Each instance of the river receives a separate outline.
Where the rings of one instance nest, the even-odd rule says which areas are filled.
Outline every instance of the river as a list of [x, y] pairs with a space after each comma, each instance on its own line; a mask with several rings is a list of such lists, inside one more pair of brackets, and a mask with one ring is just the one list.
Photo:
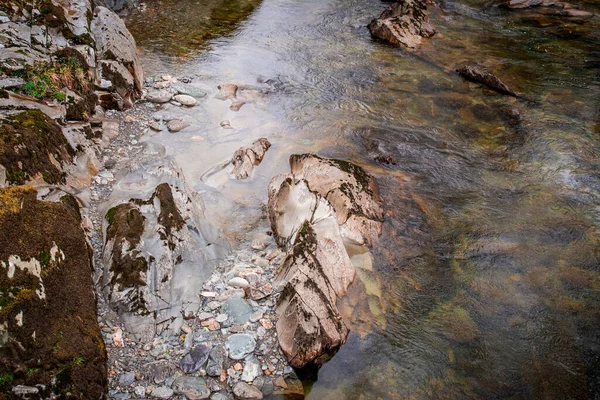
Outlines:
[[[208, 95], [197, 108], [174, 110], [192, 124], [176, 135], [161, 131], [145, 139], [162, 144], [182, 167], [188, 181], [205, 198], [208, 218], [222, 226], [234, 245], [245, 245], [255, 232], [269, 230], [264, 211], [270, 177], [288, 171], [289, 154], [311, 152], [358, 163], [377, 178], [387, 210], [381, 242], [371, 253], [353, 255], [360, 277], [339, 306], [352, 331], [345, 346], [319, 370], [317, 379], [304, 382], [308, 399], [599, 399], [600, 389], [600, 17], [584, 22], [524, 11], [504, 11], [483, 0], [444, 1], [430, 8], [431, 22], [439, 32], [415, 52], [375, 42], [365, 26], [386, 7], [379, 0], [162, 0], [154, 0], [126, 20], [139, 45], [146, 75], [190, 76]], [[273, 145], [250, 181], [201, 182], [202, 174], [241, 147], [265, 136]], [[454, 69], [467, 62], [479, 62], [527, 100], [500, 95], [460, 78]], [[214, 98], [218, 85], [228, 81], [269, 91], [233, 112], [226, 101]], [[590, 0], [579, 3], [584, 9], [600, 13], [600, 3]], [[223, 129], [219, 124], [226, 119], [234, 129]]]

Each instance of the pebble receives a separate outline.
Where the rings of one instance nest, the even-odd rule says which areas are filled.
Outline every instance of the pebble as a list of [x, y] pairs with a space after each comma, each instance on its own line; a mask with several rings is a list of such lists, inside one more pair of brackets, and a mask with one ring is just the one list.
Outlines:
[[175, 96], [174, 95], [174, 100], [183, 105], [189, 107], [191, 107], [197, 104], [197, 100], [193, 97], [189, 95], [183, 94], [179, 94]]
[[181, 330], [185, 333], [188, 334], [192, 333], [193, 329], [186, 324], [184, 324], [181, 326]]
[[234, 287], [246, 288], [249, 286], [249, 282], [245, 279], [240, 277], [235, 277], [230, 280], [229, 279], [228, 285]]
[[124, 347], [123, 334], [122, 330], [119, 327], [112, 335], [112, 339], [115, 346], [120, 347]]
[[127, 387], [131, 385], [135, 380], [135, 373], [131, 372], [125, 372], [120, 375], [119, 380], [119, 385], [123, 387]]
[[174, 133], [178, 132], [190, 126], [191, 125], [187, 123], [181, 119], [174, 119], [176, 120], [169, 121], [167, 125], [167, 130], [168, 128], [169, 132]]
[[233, 129], [230, 123], [230, 121], [226, 120], [220, 122], [220, 126], [225, 129]]
[[150, 90], [146, 96], [146, 100], [153, 103], [165, 103], [170, 101], [172, 97], [171, 93], [165, 90]]
[[250, 382], [254, 381], [261, 373], [261, 367], [258, 361], [254, 357], [247, 360], [242, 373], [241, 378], [243, 381]]
[[149, 126], [152, 130], [157, 131], [159, 132], [163, 130], [163, 125], [158, 123], [159, 122], [151, 122], [149, 125]]
[[245, 358], [245, 357], [253, 352], [256, 346], [256, 341], [251, 335], [247, 334], [234, 334], [227, 338], [226, 345], [229, 352], [229, 357], [234, 360], [240, 360]]
[[205, 312], [203, 312], [198, 315], [198, 319], [201, 321], [203, 321], [208, 319], [213, 318], [213, 314]]
[[253, 311], [252, 307], [245, 301], [241, 298], [237, 296], [234, 296], [225, 301], [222, 307], [223, 313], [227, 314], [231, 322], [235, 324], [244, 324], [248, 322]]
[[152, 390], [151, 395], [156, 398], [163, 399], [168, 399], [175, 393], [172, 389], [165, 386], [161, 386], [156, 388]]
[[258, 310], [258, 311], [253, 312], [250, 317], [250, 322], [252, 322], [254, 323], [260, 320], [263, 316], [264, 315], [262, 311]]
[[145, 397], [146, 389], [145, 387], [141, 386], [136, 386], [134, 390], [135, 395], [138, 397], [143, 398]]
[[227, 314], [220, 314], [216, 316], [215, 319], [217, 322], [221, 323], [225, 322], [228, 318]]
[[231, 400], [231, 397], [219, 392], [216, 392], [215, 394], [214, 392], [210, 398], [212, 400]]
[[184, 376], [176, 379], [173, 383], [172, 388], [175, 394], [183, 395], [189, 400], [197, 400], [210, 398], [209, 397], [211, 393], [205, 383], [204, 379], [197, 377], [192, 377]]
[[233, 391], [237, 398], [245, 400], [259, 400], [263, 398], [263, 395], [261, 391], [255, 387], [248, 384], [244, 382], [239, 382], [234, 386]]

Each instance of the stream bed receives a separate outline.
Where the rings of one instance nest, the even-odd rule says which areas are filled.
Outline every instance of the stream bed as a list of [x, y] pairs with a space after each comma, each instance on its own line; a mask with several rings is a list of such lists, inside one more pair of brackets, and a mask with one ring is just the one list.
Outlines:
[[[255, 233], [270, 230], [264, 211], [270, 177], [287, 172], [289, 155], [308, 152], [358, 163], [376, 177], [387, 209], [381, 242], [369, 253], [352, 253], [359, 278], [338, 305], [352, 331], [345, 346], [304, 385], [308, 399], [592, 399], [600, 397], [600, 107], [600, 17], [580, 21], [545, 15], [529, 10], [507, 11], [480, 0], [443, 1], [430, 9], [430, 18], [438, 33], [413, 52], [374, 41], [365, 26], [386, 7], [380, 0], [210, 0], [153, 0], [125, 20], [140, 49], [146, 76], [187, 76], [208, 95], [195, 107], [169, 109], [191, 125], [178, 133], [161, 132], [145, 135], [145, 141], [161, 144], [180, 165], [189, 183], [205, 200], [208, 220], [222, 228], [234, 247], [247, 245]], [[232, 155], [235, 150], [265, 136], [273, 145], [250, 180], [202, 181], [204, 173]], [[473, 61], [486, 67], [524, 98], [506, 97], [462, 79], [454, 69]], [[217, 86], [229, 81], [247, 89], [251, 99], [235, 112], [229, 102], [216, 98]], [[588, 0], [579, 3], [583, 9], [600, 14], [600, 3]], [[233, 129], [220, 126], [227, 120]]]

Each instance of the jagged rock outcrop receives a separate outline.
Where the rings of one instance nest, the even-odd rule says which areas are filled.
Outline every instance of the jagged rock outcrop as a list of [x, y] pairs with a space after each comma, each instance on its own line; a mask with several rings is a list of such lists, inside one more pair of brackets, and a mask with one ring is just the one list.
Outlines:
[[36, 190], [25, 185], [0, 190], [0, 368], [3, 378], [0, 384], [0, 392], [16, 397], [17, 385], [29, 386], [30, 399], [50, 398], [52, 393], [60, 398], [100, 398], [105, 393], [107, 382], [106, 354], [96, 317], [96, 305], [91, 274], [91, 251], [88, 247], [81, 225], [77, 201], [69, 195], [61, 195], [58, 202], [36, 200]]
[[541, 13], [559, 16], [579, 18], [582, 19], [587, 19], [593, 17], [594, 13], [579, 9], [579, 6], [570, 3], [554, 0], [502, 0], [498, 4], [502, 7], [515, 10], [532, 8]]
[[372, 20], [368, 27], [372, 36], [392, 44], [401, 45], [411, 48], [416, 48], [422, 43], [425, 38], [429, 38], [435, 34], [435, 30], [429, 22], [429, 18], [427, 12], [427, 0], [401, 0], [391, 4], [377, 19]]
[[348, 332], [336, 306], [337, 299], [344, 295], [356, 276], [344, 243], [372, 246], [376, 243], [384, 216], [375, 180], [361, 168], [348, 162], [323, 158], [310, 154], [290, 156], [291, 174], [274, 176], [269, 186], [269, 216], [276, 243], [289, 251], [275, 279], [275, 289], [280, 291], [276, 311], [278, 316], [277, 329], [280, 346], [291, 364], [296, 367], [303, 367], [316, 361], [320, 356], [334, 351], [345, 342]]
[[120, 103], [122, 108], [129, 108], [137, 98], [141, 95], [143, 83], [143, 74], [141, 64], [138, 57], [135, 41], [133, 37], [119, 17], [107, 8], [99, 6], [94, 11], [94, 17], [90, 25], [90, 29], [95, 39], [99, 73], [100, 78], [111, 82], [111, 87], [121, 98]]
[[271, 144], [266, 138], [260, 138], [252, 143], [249, 147], [242, 147], [235, 151], [231, 159], [224, 160], [211, 168], [202, 175], [201, 180], [208, 185], [215, 187], [221, 186], [230, 179], [244, 180], [252, 176], [254, 170], [262, 161]]
[[231, 174], [235, 176], [236, 179], [240, 180], [245, 179], [251, 176], [255, 166], [257, 166], [261, 163], [265, 153], [270, 148], [271, 144], [266, 138], [261, 138], [252, 143], [251, 147], [243, 147], [237, 150], [234, 154], [231, 161], [233, 168]]
[[[118, 182], [111, 202], [119, 203], [107, 211], [104, 257], [105, 268], [103, 282], [105, 295], [109, 303], [121, 318], [128, 332], [141, 339], [149, 339], [163, 332], [177, 333], [182, 325], [184, 316], [196, 313], [201, 306], [198, 291], [209, 277], [215, 265], [229, 250], [228, 244], [204, 218], [202, 201], [197, 194], [189, 189], [183, 180], [181, 171], [167, 165], [151, 167], [146, 165]], [[135, 193], [130, 191], [132, 180], [140, 180], [140, 171], [151, 176], [143, 181], [148, 184]], [[147, 197], [143, 197], [151, 185], [157, 185]], [[124, 203], [121, 199], [131, 199]]]
[[[9, 75], [25, 76], [25, 81], [20, 90], [39, 98], [50, 97], [59, 92], [68, 94], [62, 100], [60, 96], [55, 97], [67, 106], [67, 119], [84, 120], [93, 114], [98, 100], [109, 93], [115, 98], [112, 103], [105, 100], [103, 104], [114, 104], [120, 108], [129, 108], [141, 95], [143, 72], [136, 51], [135, 41], [120, 18], [107, 8], [99, 6], [94, 10], [90, 0], [72, 0], [61, 2], [53, 0], [44, 0], [40, 3], [15, 3], [6, 11], [10, 13], [0, 25], [0, 70]], [[95, 89], [99, 89], [99, 94], [94, 93]], [[70, 75], [68, 79], [59, 78]]]
[[497, 77], [478, 66], [470, 65], [465, 65], [458, 68], [457, 71], [462, 77], [470, 81], [484, 85], [490, 89], [502, 94], [517, 97], [517, 94], [512, 90]]

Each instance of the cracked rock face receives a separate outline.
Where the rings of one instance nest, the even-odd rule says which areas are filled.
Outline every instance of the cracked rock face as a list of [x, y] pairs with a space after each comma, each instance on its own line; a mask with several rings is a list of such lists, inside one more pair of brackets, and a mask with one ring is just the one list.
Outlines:
[[391, 4], [379, 17], [371, 22], [368, 27], [372, 35], [377, 38], [392, 44], [401, 45], [411, 48], [416, 48], [422, 43], [425, 38], [429, 38], [435, 34], [435, 30], [429, 22], [427, 11], [427, 0], [401, 0]]
[[[128, 331], [144, 341], [159, 333], [177, 333], [183, 323], [183, 315], [195, 314], [201, 306], [198, 291], [209, 277], [215, 265], [228, 251], [228, 243], [204, 220], [202, 200], [188, 191], [179, 171], [162, 165], [155, 169], [149, 168], [151, 180], [135, 173], [121, 179], [114, 194], [118, 199], [112, 200], [118, 204], [107, 211], [104, 259], [105, 270], [104, 274], [105, 294], [111, 306], [122, 319]], [[138, 192], [138, 198], [129, 197], [138, 179], [143, 179], [147, 184], [158, 183], [152, 192], [143, 197], [144, 189]], [[131, 198], [126, 202], [118, 201], [125, 198]], [[147, 171], [145, 166], [140, 171]]]
[[336, 306], [337, 299], [344, 295], [355, 278], [356, 273], [348, 255], [345, 244], [372, 246], [377, 241], [384, 215], [375, 180], [361, 168], [348, 162], [323, 158], [309, 154], [290, 156], [291, 174], [275, 176], [269, 186], [269, 215], [275, 239], [280, 247], [288, 249], [288, 253], [275, 279], [275, 290], [280, 291], [276, 311], [278, 316], [277, 331], [280, 345], [291, 365], [300, 368], [312, 363], [322, 355], [336, 351], [346, 340], [348, 329], [344, 323]]

